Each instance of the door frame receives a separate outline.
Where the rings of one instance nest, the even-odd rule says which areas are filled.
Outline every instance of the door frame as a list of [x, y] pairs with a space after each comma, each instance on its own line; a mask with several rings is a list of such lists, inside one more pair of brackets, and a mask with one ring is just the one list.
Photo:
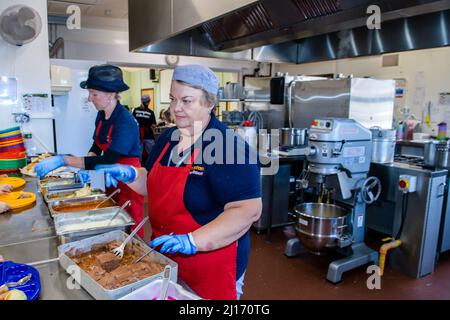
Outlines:
[[150, 99], [149, 108], [150, 110], [154, 111], [154, 88], [142, 88], [141, 91], [141, 98], [142, 96], [142, 95], [147, 94], [149, 95], [151, 100]]

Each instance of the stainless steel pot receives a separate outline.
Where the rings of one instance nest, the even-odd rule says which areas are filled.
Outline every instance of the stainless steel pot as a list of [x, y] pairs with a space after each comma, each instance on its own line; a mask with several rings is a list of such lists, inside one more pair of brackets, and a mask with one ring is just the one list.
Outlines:
[[436, 148], [439, 143], [439, 141], [435, 140], [430, 140], [425, 142], [424, 147], [424, 163], [426, 166], [435, 167], [436, 165]]
[[450, 141], [440, 141], [436, 146], [436, 167], [442, 169], [450, 169], [450, 154], [449, 156], [450, 150]]
[[296, 233], [305, 248], [313, 253], [318, 254], [324, 253], [328, 250], [337, 246], [337, 240], [343, 236], [346, 230], [346, 221], [349, 211], [339, 206], [329, 204], [313, 203], [304, 203], [295, 207], [295, 211], [297, 214]]
[[305, 144], [306, 142], [307, 129], [305, 128], [281, 128], [280, 131], [280, 146], [285, 147], [295, 147], [300, 146]]
[[272, 152], [272, 150], [277, 149], [279, 145], [279, 136], [277, 133], [276, 135], [269, 133], [261, 133], [261, 131], [258, 135], [258, 150], [263, 154]]
[[372, 157], [371, 161], [375, 163], [394, 163], [394, 158], [396, 142], [396, 130], [390, 130], [382, 129], [378, 127], [375, 127], [370, 129], [372, 133]]
[[244, 97], [244, 89], [241, 84], [237, 83], [229, 83], [225, 85], [224, 90], [224, 98], [229, 99], [243, 99]]

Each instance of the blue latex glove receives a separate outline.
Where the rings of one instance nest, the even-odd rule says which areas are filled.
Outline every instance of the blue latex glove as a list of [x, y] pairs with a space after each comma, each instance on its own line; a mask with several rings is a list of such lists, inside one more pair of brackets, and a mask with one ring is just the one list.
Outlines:
[[124, 183], [132, 183], [137, 177], [137, 171], [133, 166], [116, 164], [114, 165], [98, 165], [95, 167], [96, 171], [105, 174], [105, 181], [106, 187], [112, 186], [117, 187], [118, 181], [122, 181]]
[[41, 178], [45, 176], [50, 172], [58, 168], [66, 165], [66, 164], [62, 155], [56, 155], [58, 156], [51, 157], [43, 160], [38, 163], [34, 168], [35, 171], [37, 175]]
[[160, 252], [163, 253], [168, 253], [170, 254], [178, 252], [186, 255], [190, 254], [194, 254], [197, 252], [197, 248], [191, 233], [187, 234], [175, 235], [164, 235], [157, 238], [150, 242], [150, 247], [156, 247], [162, 245]]
[[89, 173], [87, 170], [79, 170], [77, 173], [77, 175], [81, 183], [84, 185], [88, 182], [90, 178]]

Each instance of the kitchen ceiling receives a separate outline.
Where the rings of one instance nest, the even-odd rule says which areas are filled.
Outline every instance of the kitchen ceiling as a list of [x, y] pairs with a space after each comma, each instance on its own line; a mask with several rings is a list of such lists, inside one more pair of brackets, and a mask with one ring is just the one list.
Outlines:
[[66, 10], [68, 6], [73, 5], [77, 5], [80, 7], [82, 16], [97, 17], [106, 17], [111, 18], [124, 19], [128, 18], [128, 0], [80, 0], [76, 1], [64, 0], [47, 0], [48, 8], [48, 15], [61, 16], [67, 16]]
[[[254, 59], [258, 61], [299, 63], [337, 59], [446, 46], [450, 45], [450, 0], [239, 0], [217, 1], [215, 6], [204, 6], [204, 0], [129, 0], [129, 33], [130, 51], [152, 53], [160, 53], [236, 59]], [[376, 4], [380, 11], [381, 29], [367, 28], [368, 17], [367, 8]]]

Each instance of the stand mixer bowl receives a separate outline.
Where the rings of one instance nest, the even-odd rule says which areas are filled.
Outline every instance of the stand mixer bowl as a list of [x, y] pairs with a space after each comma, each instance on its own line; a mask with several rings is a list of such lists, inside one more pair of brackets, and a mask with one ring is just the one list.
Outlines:
[[346, 222], [349, 211], [342, 207], [330, 204], [316, 203], [303, 203], [295, 207], [295, 211], [297, 215], [295, 228], [297, 236], [300, 240], [306, 249], [315, 254], [319, 255], [323, 254], [337, 246], [337, 240], [344, 235], [347, 227]]

